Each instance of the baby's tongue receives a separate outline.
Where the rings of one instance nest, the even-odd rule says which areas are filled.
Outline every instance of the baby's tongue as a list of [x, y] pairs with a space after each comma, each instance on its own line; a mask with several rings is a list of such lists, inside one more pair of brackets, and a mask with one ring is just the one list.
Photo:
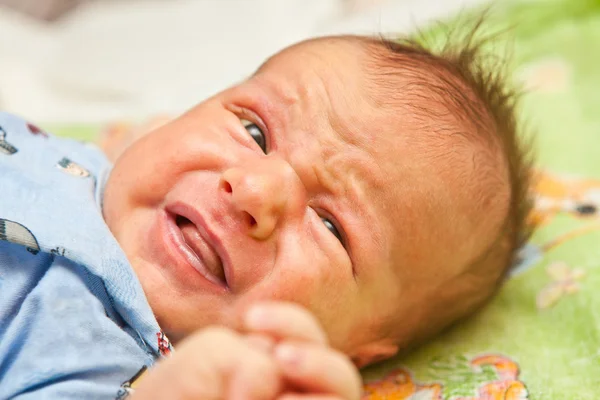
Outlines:
[[222, 264], [218, 255], [208, 244], [202, 237], [194, 224], [190, 221], [182, 217], [177, 217], [177, 224], [181, 230], [184, 240], [191, 250], [195, 253], [211, 274], [215, 276], [219, 281], [224, 283], [226, 281]]

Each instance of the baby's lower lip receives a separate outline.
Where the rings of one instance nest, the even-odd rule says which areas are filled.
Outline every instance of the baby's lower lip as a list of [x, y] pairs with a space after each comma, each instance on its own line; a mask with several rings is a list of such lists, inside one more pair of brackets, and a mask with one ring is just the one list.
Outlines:
[[203, 238], [198, 229], [190, 220], [182, 216], [176, 215], [175, 222], [180, 231], [183, 242], [182, 251], [187, 255], [191, 256], [190, 263], [203, 275], [214, 283], [221, 285], [226, 285], [226, 278], [221, 260], [209, 243]]
[[[158, 260], [163, 260], [161, 263], [163, 268], [174, 268], [176, 273], [176, 279], [185, 284], [195, 286], [199, 284], [203, 288], [207, 284], [214, 289], [225, 289], [224, 284], [215, 282], [216, 278], [210, 274], [198, 255], [193, 252], [185, 242], [175, 220], [175, 216], [166, 212], [162, 211], [159, 216], [156, 227], [155, 235], [158, 235], [159, 241], [163, 243], [158, 250], [160, 254], [156, 254]], [[191, 270], [196, 273], [190, 275]]]

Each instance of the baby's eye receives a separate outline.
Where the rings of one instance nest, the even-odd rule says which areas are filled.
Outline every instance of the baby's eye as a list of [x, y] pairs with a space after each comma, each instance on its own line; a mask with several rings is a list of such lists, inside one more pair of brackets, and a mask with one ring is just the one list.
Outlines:
[[340, 233], [334, 224], [328, 219], [324, 217], [320, 217], [325, 226], [329, 229], [332, 234], [336, 236], [336, 237], [343, 245], [343, 240], [341, 235]]
[[260, 127], [251, 121], [242, 119], [241, 121], [243, 125], [253, 139], [259, 146], [266, 155], [267, 152], [266, 138]]

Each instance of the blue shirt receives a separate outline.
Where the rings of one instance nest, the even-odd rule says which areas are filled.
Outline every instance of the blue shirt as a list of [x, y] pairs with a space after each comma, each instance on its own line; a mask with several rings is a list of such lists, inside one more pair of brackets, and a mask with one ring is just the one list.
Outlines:
[[110, 399], [126, 397], [130, 379], [145, 367], [151, 366], [156, 358], [170, 350], [170, 346], [161, 331], [129, 262], [105, 223], [101, 212], [102, 194], [111, 166], [102, 153], [90, 145], [49, 135], [19, 118], [0, 112], [0, 398], [37, 399]]

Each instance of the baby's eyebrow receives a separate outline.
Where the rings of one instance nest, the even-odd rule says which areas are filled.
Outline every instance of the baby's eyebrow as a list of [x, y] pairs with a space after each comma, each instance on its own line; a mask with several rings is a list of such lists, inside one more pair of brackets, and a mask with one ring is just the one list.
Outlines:
[[378, 166], [374, 164], [373, 168], [354, 168], [350, 169], [361, 173], [354, 174], [350, 173], [345, 176], [342, 194], [343, 200], [338, 199], [334, 201], [343, 201], [346, 205], [346, 211], [338, 217], [346, 235], [346, 250], [351, 261], [353, 273], [355, 279], [363, 273], [364, 261], [372, 256], [373, 243], [383, 243], [382, 221], [378, 220], [381, 214], [375, 202], [378, 191], [384, 189], [384, 184], [378, 184], [379, 180], [367, 179], [377, 175]]

